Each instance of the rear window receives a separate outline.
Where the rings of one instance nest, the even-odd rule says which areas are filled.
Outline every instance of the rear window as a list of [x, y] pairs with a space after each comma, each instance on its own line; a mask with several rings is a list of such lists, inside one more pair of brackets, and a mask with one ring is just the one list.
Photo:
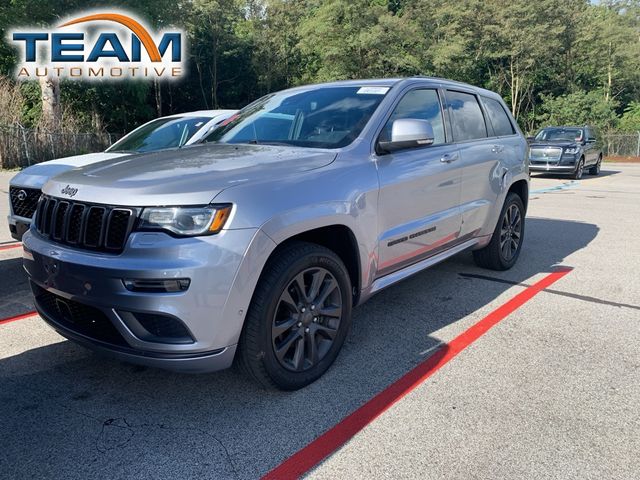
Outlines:
[[482, 100], [486, 108], [487, 114], [495, 135], [498, 136], [504, 136], [513, 135], [515, 131], [511, 122], [508, 116], [500, 102], [496, 100], [484, 97], [483, 96]]
[[454, 139], [456, 142], [483, 138], [487, 137], [487, 132], [483, 114], [476, 98], [474, 95], [455, 91], [447, 91], [447, 105], [451, 113], [451, 117]]

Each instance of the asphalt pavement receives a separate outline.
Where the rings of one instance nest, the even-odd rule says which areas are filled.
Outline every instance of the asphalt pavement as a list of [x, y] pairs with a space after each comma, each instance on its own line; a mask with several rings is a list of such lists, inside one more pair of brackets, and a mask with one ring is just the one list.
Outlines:
[[[306, 389], [291, 393], [264, 391], [233, 369], [209, 375], [183, 375], [125, 364], [96, 355], [60, 337], [35, 316], [2, 324], [1, 320], [33, 310], [18, 247], [0, 250], [0, 478], [258, 479], [335, 425], [455, 338], [562, 265], [574, 270], [517, 308], [307, 473], [309, 478], [522, 479], [538, 478], [587, 479], [640, 479], [640, 172], [640, 165], [604, 164], [601, 175], [576, 181], [537, 174], [533, 178], [524, 249], [516, 267], [504, 273], [478, 269], [466, 252], [384, 291], [355, 310], [353, 328], [335, 365], [324, 377]], [[4, 222], [9, 174], [0, 172], [0, 247], [11, 240]]]

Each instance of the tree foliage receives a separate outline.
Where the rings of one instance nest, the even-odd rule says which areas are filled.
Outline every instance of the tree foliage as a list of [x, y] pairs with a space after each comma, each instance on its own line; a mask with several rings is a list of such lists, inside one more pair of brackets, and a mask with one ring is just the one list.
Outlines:
[[[499, 91], [524, 129], [530, 131], [546, 123], [594, 123], [606, 128], [640, 129], [640, 0], [535, 0], [333, 0], [115, 0], [108, 3], [137, 12], [156, 27], [181, 26], [188, 35], [188, 75], [178, 82], [136, 82], [98, 83], [63, 82], [60, 90], [64, 112], [74, 112], [75, 121], [87, 129], [105, 128], [115, 132], [124, 131], [156, 115], [205, 108], [240, 107], [266, 93], [303, 83], [355, 78], [434, 75], [458, 80]], [[102, 0], [5, 0], [0, 3], [0, 75], [10, 76], [16, 61], [15, 52], [5, 36], [8, 29], [15, 26], [44, 26], [54, 24], [58, 18], [92, 7], [105, 6]], [[40, 121], [42, 106], [38, 99], [38, 84], [27, 83], [20, 86], [23, 124], [34, 125]]]
[[542, 95], [539, 119], [542, 124], [557, 125], [583, 125], [592, 124], [609, 131], [614, 128], [618, 121], [614, 108], [617, 106], [615, 101], [605, 99], [601, 92], [593, 91], [589, 92], [577, 91], [572, 93], [556, 97]]

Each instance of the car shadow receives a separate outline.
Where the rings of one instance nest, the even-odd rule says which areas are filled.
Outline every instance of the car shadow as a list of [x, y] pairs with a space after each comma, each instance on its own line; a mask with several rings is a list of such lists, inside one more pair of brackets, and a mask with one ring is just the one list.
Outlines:
[[[352, 330], [337, 361], [325, 376], [307, 388], [292, 393], [263, 390], [233, 369], [209, 375], [184, 375], [121, 363], [94, 354], [68, 341], [43, 346], [0, 360], [0, 402], [5, 412], [0, 418], [2, 429], [2, 473], [8, 478], [45, 477], [68, 478], [144, 476], [150, 478], [257, 478], [321, 434], [424, 359], [441, 343], [437, 330], [450, 326], [462, 331], [498, 305], [489, 305], [509, 289], [520, 290], [509, 283], [528, 283], [534, 275], [544, 274], [590, 243], [599, 233], [596, 224], [528, 217], [524, 249], [516, 266], [508, 272], [488, 272], [475, 266], [470, 253], [463, 253], [384, 291], [355, 310]], [[509, 282], [487, 281], [472, 274], [489, 275]]]
[[0, 258], [0, 319], [21, 314], [34, 310], [32, 297], [27, 277], [22, 265], [22, 257], [13, 258]]
[[[579, 181], [586, 181], [604, 177], [612, 176], [621, 173], [621, 171], [613, 169], [603, 164], [602, 169], [598, 175], [590, 175], [586, 169], [582, 177]], [[531, 178], [550, 179], [567, 180], [571, 180], [571, 177], [568, 175], [548, 173], [531, 172]]]

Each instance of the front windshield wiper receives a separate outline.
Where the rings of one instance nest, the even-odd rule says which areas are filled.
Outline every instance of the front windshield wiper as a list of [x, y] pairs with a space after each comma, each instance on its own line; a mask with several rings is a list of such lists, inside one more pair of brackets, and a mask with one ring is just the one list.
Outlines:
[[295, 146], [291, 144], [283, 142], [273, 141], [266, 141], [250, 140], [246, 142], [247, 144], [256, 145], [263, 145], [282, 146]]

